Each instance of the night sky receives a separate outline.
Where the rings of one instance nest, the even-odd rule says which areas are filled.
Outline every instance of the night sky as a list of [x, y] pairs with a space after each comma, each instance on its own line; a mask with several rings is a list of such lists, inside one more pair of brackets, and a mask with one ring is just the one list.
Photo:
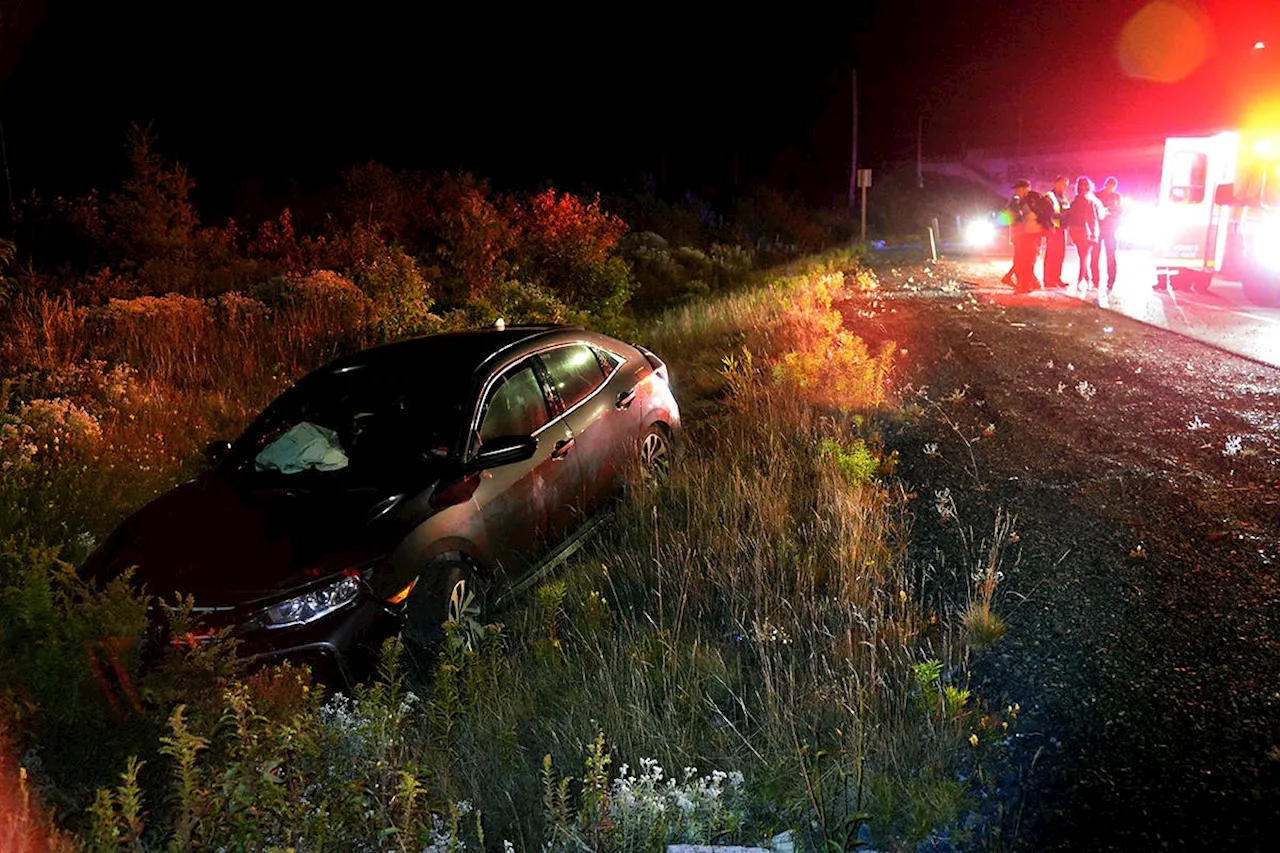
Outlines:
[[[512, 11], [482, 4], [360, 3], [339, 7], [283, 2], [193, 4], [67, 0], [0, 0], [0, 112], [15, 191], [77, 192], [119, 180], [128, 123], [153, 122], [163, 152], [189, 165], [208, 204], [229, 208], [250, 183], [270, 193], [331, 184], [343, 164], [372, 158], [406, 168], [473, 171], [504, 187], [540, 185], [617, 187], [649, 173], [675, 189], [731, 186], [736, 158], [740, 182], [761, 179], [821, 201], [843, 193], [848, 186], [852, 68], [859, 80], [859, 153], [863, 166], [914, 158], [918, 121], [923, 114], [925, 157], [955, 154], [968, 147], [1140, 136], [1229, 124], [1242, 103], [1241, 84], [1273, 73], [1280, 50], [1280, 3], [1206, 0], [1189, 20], [1205, 56], [1191, 69], [1153, 69], [1181, 80], [1157, 83], [1127, 74], [1117, 51], [1127, 21], [1149, 4], [1141, 0], [846, 3], [840, 11], [786, 4], [707, 11], [695, 6], [594, 6], [588, 11]], [[1185, 39], [1155, 57], [1188, 56], [1187, 33], [1156, 28], [1150, 39]], [[1275, 42], [1269, 52], [1250, 49], [1256, 39]]]

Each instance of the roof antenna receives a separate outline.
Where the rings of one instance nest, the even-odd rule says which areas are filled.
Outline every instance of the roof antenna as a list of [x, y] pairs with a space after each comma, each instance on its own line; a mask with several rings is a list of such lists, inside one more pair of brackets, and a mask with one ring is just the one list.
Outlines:
[[505, 329], [506, 323], [504, 319], [500, 317], [496, 321], [494, 325], [497, 331], [504, 331]]

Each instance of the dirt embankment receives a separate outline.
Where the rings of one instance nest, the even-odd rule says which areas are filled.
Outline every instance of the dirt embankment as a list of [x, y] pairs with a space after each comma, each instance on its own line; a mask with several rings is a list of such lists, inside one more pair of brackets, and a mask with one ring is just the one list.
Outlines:
[[[954, 268], [881, 267], [881, 289], [845, 304], [846, 325], [871, 342], [892, 338], [901, 346], [898, 384], [902, 401], [919, 412], [886, 428], [886, 445], [901, 452], [900, 475], [917, 494], [911, 559], [953, 583], [964, 584], [958, 527], [989, 538], [997, 508], [1017, 514], [1018, 543], [1009, 552], [997, 607], [1009, 621], [1009, 635], [974, 659], [975, 683], [990, 703], [1019, 702], [1024, 710], [1010, 751], [1014, 771], [1000, 783], [1010, 807], [1001, 827], [1024, 850], [1275, 850], [1280, 813], [1280, 372], [1069, 299], [1045, 295], [1013, 298], [1003, 291], [958, 285]], [[937, 512], [938, 493], [947, 488], [956, 506], [954, 521]]]

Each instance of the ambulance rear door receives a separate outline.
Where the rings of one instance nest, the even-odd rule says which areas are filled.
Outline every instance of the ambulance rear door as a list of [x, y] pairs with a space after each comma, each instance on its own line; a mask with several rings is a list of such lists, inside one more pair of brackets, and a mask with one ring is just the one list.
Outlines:
[[1227, 230], [1219, 227], [1214, 206], [1214, 195], [1218, 185], [1233, 182], [1239, 137], [1235, 132], [1224, 132], [1212, 136], [1194, 137], [1171, 137], [1166, 140], [1159, 199], [1157, 204], [1159, 229], [1154, 255], [1157, 269], [1180, 268], [1211, 271], [1220, 269]]

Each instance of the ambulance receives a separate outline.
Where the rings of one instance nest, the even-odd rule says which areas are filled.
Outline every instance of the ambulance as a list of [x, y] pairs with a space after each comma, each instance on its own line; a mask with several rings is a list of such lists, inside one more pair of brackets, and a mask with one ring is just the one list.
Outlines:
[[1154, 258], [1158, 277], [1175, 289], [1205, 291], [1215, 279], [1241, 283], [1246, 299], [1260, 305], [1280, 305], [1280, 131], [1240, 131], [1166, 139], [1158, 203]]

